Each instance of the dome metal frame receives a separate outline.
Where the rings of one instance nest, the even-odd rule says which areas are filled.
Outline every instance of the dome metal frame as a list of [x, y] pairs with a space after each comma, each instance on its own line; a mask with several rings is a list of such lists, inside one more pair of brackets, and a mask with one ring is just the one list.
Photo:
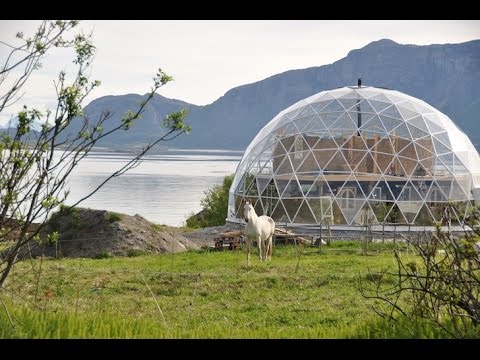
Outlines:
[[260, 131], [247, 148], [239, 164], [230, 190], [227, 222], [243, 223], [243, 204], [248, 200], [253, 204], [257, 213], [271, 216], [276, 222], [288, 226], [314, 226], [323, 225], [347, 227], [369, 224], [402, 224], [430, 226], [441, 220], [443, 208], [447, 201], [459, 204], [460, 212], [455, 215], [454, 223], [462, 224], [467, 212], [480, 198], [480, 157], [469, 138], [447, 116], [421, 100], [394, 90], [364, 86], [350, 86], [321, 92], [300, 101], [280, 112]]

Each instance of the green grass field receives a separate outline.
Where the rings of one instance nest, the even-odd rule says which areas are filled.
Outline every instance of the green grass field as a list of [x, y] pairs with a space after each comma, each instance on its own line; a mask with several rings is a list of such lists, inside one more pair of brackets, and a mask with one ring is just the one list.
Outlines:
[[[0, 338], [380, 338], [403, 337], [439, 337], [438, 333], [424, 325], [418, 326], [414, 333], [407, 332], [401, 324], [394, 327], [372, 311], [373, 300], [363, 299], [358, 289], [359, 280], [368, 281], [367, 273], [395, 268], [392, 245], [371, 244], [367, 254], [362, 253], [361, 244], [356, 242], [334, 242], [332, 246], [322, 250], [312, 247], [279, 246], [275, 248], [272, 261], [264, 263], [259, 262], [255, 249], [250, 267], [246, 268], [246, 256], [244, 251], [211, 252], [207, 251], [119, 258], [91, 259], [41, 259], [20, 262], [9, 278], [6, 287], [0, 295], [3, 302], [0, 307]], [[402, 256], [415, 257], [405, 250]]]

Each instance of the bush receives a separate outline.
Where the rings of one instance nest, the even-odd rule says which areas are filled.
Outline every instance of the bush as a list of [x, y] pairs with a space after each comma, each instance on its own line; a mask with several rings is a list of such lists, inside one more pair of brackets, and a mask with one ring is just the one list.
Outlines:
[[99, 253], [99, 254], [94, 257], [97, 259], [102, 259], [113, 258], [113, 255], [109, 252], [105, 250], [103, 250], [103, 251]]
[[107, 220], [111, 223], [122, 220], [122, 215], [115, 212], [107, 212], [106, 216]]
[[199, 216], [191, 215], [186, 221], [186, 226], [190, 228], [194, 228], [215, 226], [224, 225], [228, 209], [228, 197], [230, 188], [233, 181], [234, 174], [225, 176], [222, 186], [216, 185], [205, 192], [205, 196], [201, 201], [201, 205], [203, 206], [203, 210]]

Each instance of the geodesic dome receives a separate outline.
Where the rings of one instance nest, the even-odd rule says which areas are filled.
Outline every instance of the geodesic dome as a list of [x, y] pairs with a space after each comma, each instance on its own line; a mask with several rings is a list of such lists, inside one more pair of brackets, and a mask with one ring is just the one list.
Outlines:
[[258, 215], [265, 214], [270, 216], [280, 225], [312, 225], [325, 224], [360, 225], [380, 223], [397, 223], [421, 225], [432, 225], [441, 218], [444, 205], [448, 201], [458, 203], [460, 211], [453, 222], [461, 223], [468, 210], [480, 196], [480, 157], [469, 139], [447, 116], [421, 100], [393, 90], [364, 86], [356, 86], [324, 91], [302, 100], [279, 113], [261, 130], [247, 148], [236, 172], [230, 191], [227, 222], [243, 222], [243, 206], [246, 200], [252, 202]]

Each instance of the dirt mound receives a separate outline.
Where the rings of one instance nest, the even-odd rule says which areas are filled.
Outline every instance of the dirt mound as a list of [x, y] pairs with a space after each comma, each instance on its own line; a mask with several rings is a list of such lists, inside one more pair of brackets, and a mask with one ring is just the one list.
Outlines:
[[107, 257], [112, 255], [117, 256], [132, 256], [149, 253], [179, 252], [191, 249], [199, 249], [200, 246], [181, 235], [178, 229], [155, 224], [138, 215], [133, 216], [100, 210], [95, 210], [82, 208], [64, 209], [52, 216], [46, 227], [46, 234], [58, 233], [58, 240], [49, 244], [46, 235], [42, 236], [43, 245], [39, 246], [33, 251], [34, 255], [42, 255], [57, 257]]

